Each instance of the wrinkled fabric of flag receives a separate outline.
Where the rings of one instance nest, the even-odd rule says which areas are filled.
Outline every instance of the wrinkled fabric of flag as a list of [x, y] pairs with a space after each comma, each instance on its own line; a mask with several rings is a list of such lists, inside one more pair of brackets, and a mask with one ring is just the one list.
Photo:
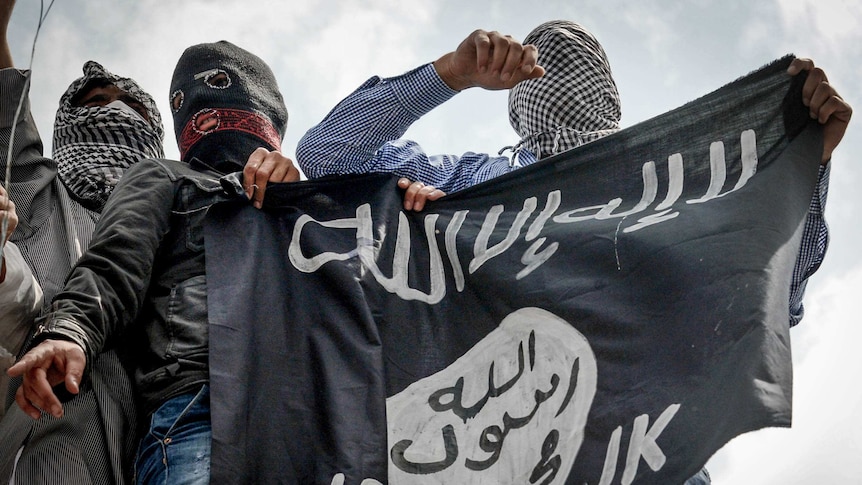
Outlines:
[[696, 473], [721, 446], [742, 432], [791, 424], [792, 375], [788, 321], [789, 284], [807, 208], [815, 185], [822, 146], [820, 129], [801, 104], [801, 78], [787, 76], [788, 55], [676, 110], [429, 204], [422, 213], [403, 212], [395, 176], [378, 174], [322, 179], [268, 187], [263, 212], [241, 199], [212, 207], [205, 234], [209, 301], [214, 483], [421, 484], [629, 484], [681, 483]]

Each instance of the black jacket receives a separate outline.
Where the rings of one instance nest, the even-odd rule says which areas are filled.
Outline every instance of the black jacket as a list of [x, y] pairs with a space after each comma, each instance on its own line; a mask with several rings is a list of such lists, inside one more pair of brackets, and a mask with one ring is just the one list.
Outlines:
[[62, 292], [55, 298], [51, 314], [41, 324], [39, 339], [60, 338], [75, 341], [84, 347], [89, 361], [103, 349], [120, 344], [130, 352], [134, 378], [145, 413], [150, 414], [166, 399], [195, 389], [208, 381], [208, 338], [203, 221], [209, 206], [242, 193], [237, 176], [227, 176], [234, 181], [233, 195], [220, 184], [221, 175], [195, 159], [189, 164], [167, 160], [143, 160], [128, 170], [112, 194], [93, 235], [92, 244], [73, 269]]

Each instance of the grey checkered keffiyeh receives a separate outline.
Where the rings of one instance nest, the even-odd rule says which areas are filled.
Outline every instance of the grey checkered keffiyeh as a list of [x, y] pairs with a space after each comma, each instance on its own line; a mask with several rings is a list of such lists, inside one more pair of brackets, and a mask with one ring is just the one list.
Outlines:
[[[83, 68], [84, 76], [73, 82], [61, 98], [55, 121], [53, 144], [53, 158], [58, 162], [58, 175], [64, 184], [79, 202], [91, 209], [100, 211], [113, 188], [118, 182], [124, 170], [141, 158], [163, 158], [162, 142], [164, 134], [160, 115], [154, 100], [131, 79], [117, 76], [109, 72], [96, 62], [88, 61]], [[72, 100], [91, 80], [106, 79], [144, 104], [149, 114], [149, 122], [122, 110], [111, 107], [90, 108], [72, 106]]]
[[619, 96], [605, 52], [593, 35], [577, 24], [560, 20], [543, 23], [536, 28], [524, 39], [523, 43], [537, 45], [540, 63], [547, 71], [542, 78], [521, 82], [510, 91], [509, 98], [510, 123], [522, 138], [517, 147], [530, 150], [540, 159], [595, 140], [618, 130], [621, 111]]

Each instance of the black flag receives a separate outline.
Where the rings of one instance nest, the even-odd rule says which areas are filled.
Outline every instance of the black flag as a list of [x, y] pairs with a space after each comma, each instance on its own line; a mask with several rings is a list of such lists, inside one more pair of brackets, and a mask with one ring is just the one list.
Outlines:
[[332, 178], [269, 187], [263, 212], [238, 199], [212, 208], [205, 234], [209, 294], [214, 483], [573, 484], [683, 483], [734, 435], [769, 426], [789, 426], [791, 415], [791, 366], [788, 315], [789, 284], [822, 150], [820, 131], [801, 103], [801, 76], [787, 76], [788, 56], [676, 110], [607, 137], [436, 201], [420, 213], [404, 213], [394, 176], [381, 174]]

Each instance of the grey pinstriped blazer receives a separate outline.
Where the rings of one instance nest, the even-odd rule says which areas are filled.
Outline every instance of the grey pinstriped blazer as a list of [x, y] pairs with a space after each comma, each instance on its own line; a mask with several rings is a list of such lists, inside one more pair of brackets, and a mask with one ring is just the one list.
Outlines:
[[[0, 425], [0, 483], [6, 485], [15, 466], [15, 484], [51, 484], [66, 483], [123, 484], [130, 480], [136, 442], [136, 418], [132, 385], [116, 354], [112, 351], [100, 355], [93, 363], [90, 381], [77, 396], [65, 404], [65, 416], [59, 420], [45, 414], [37, 422], [28, 417], [6, 395], [3, 404], [9, 408]], [[12, 240], [16, 243], [43, 289], [46, 302], [50, 302], [63, 285], [67, 273], [89, 243], [98, 215], [73, 200], [57, 176], [55, 161], [42, 156], [42, 144], [30, 111], [26, 100], [16, 131], [13, 158], [11, 198], [15, 202], [20, 221]], [[13, 118], [25, 79], [21, 71], [12, 68], [0, 70], [0, 164], [4, 174]], [[15, 462], [22, 444], [24, 448]]]

